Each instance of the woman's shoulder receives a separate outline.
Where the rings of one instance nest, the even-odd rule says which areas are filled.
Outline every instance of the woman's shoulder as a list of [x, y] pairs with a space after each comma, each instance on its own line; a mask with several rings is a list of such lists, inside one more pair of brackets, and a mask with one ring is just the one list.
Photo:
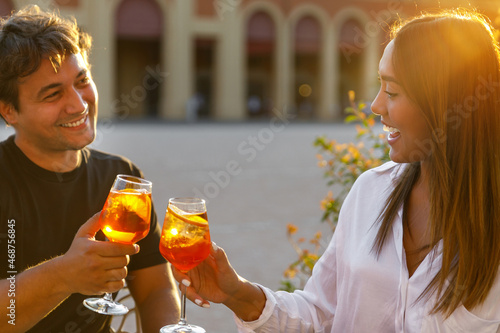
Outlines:
[[350, 190], [350, 196], [359, 196], [363, 197], [377, 195], [382, 195], [386, 196], [395, 186], [399, 176], [404, 170], [407, 164], [402, 164], [389, 161], [379, 166], [364, 172], [358, 177]]
[[384, 179], [393, 180], [397, 178], [397, 177], [404, 169], [405, 164], [396, 163], [392, 161], [389, 161], [377, 167], [368, 170], [363, 173], [358, 177], [357, 182], [361, 183], [377, 181]]

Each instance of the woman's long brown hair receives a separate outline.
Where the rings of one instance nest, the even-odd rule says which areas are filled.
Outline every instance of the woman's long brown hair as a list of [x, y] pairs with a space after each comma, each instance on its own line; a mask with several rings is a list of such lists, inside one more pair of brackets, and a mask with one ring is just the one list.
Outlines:
[[[394, 27], [391, 36], [394, 42], [393, 62], [394, 70], [407, 95], [420, 109], [433, 134], [429, 141], [421, 144], [431, 146], [431, 154], [426, 156], [420, 151], [413, 151], [429, 161], [430, 212], [429, 217], [432, 246], [442, 241], [442, 266], [421, 297], [439, 296], [433, 312], [441, 312], [447, 317], [462, 304], [470, 310], [484, 302], [497, 276], [500, 259], [500, 52], [489, 22], [478, 13], [467, 11], [449, 11], [436, 14], [426, 14]], [[379, 254], [386, 240], [398, 209], [405, 203], [420, 172], [420, 164], [408, 164], [379, 217], [380, 227], [374, 246], [375, 253]]]

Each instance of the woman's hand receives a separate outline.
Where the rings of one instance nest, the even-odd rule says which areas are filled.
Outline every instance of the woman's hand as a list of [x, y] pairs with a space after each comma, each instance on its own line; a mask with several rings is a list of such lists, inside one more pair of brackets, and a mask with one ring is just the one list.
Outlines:
[[266, 299], [264, 294], [260, 288], [239, 276], [230, 264], [223, 249], [212, 243], [212, 247], [209, 256], [201, 263], [186, 274], [183, 273], [173, 267], [172, 268], [175, 279], [182, 284], [181, 288], [186, 288], [186, 297], [201, 307], [209, 307], [210, 302], [217, 303], [222, 303], [232, 310], [237, 316], [246, 321], [256, 320], [260, 315], [265, 305]]
[[209, 256], [201, 263], [186, 274], [183, 273], [173, 267], [172, 268], [174, 276], [178, 282], [182, 284], [181, 288], [188, 286], [186, 295], [190, 300], [199, 305], [209, 305], [209, 302], [219, 303], [223, 303], [230, 298], [232, 294], [236, 293], [239, 285], [239, 277], [231, 266], [223, 249], [218, 247], [214, 242], [212, 245]]

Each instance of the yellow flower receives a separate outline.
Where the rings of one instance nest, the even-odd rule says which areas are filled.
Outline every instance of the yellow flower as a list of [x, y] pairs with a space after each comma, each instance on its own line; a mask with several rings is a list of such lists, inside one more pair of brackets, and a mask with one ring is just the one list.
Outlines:
[[373, 118], [369, 118], [368, 120], [368, 124], [371, 128], [372, 127], [375, 125], [375, 119]]
[[292, 224], [288, 224], [287, 227], [287, 232], [289, 235], [293, 235], [294, 234], [298, 231], [298, 227]]
[[358, 124], [357, 123], [355, 127], [358, 135], [363, 135], [367, 133], [367, 129], [366, 129], [362, 127]]
[[348, 151], [351, 155], [353, 159], [359, 159], [360, 155], [360, 153], [358, 149], [354, 146], [352, 146], [352, 145], [348, 147]]
[[298, 270], [289, 268], [285, 270], [284, 275], [285, 277], [290, 278], [294, 278], [296, 275], [297, 271]]
[[349, 153], [345, 154], [341, 159], [341, 162], [346, 164], [350, 162], [352, 158], [352, 155]]
[[348, 93], [349, 101], [352, 103], [354, 103], [355, 99], [355, 91], [353, 90], [349, 90]]
[[311, 244], [319, 246], [320, 245], [319, 241], [320, 242], [322, 235], [322, 234], [320, 231], [316, 233], [313, 239], [310, 240], [310, 242]]
[[320, 201], [320, 207], [322, 210], [326, 210], [328, 206], [329, 206], [336, 200], [333, 198], [333, 194], [332, 191], [329, 191], [327, 195], [324, 199]]
[[347, 148], [347, 144], [336, 144], [335, 147], [336, 152], [340, 152], [346, 149]]

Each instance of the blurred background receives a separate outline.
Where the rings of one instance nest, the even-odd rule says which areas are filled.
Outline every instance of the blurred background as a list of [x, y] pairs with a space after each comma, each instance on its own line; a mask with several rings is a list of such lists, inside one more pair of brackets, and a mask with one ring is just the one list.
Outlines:
[[296, 116], [296, 120], [341, 120], [348, 101], [347, 92], [354, 89], [358, 99], [372, 100], [378, 89], [377, 74], [378, 62], [388, 38], [388, 26], [397, 19], [440, 8], [457, 7], [475, 8], [495, 21], [500, 4], [497, 0], [273, 0], [5, 0], [0, 0], [0, 15], [6, 15], [12, 10], [34, 2], [43, 8], [55, 8], [65, 15], [74, 16], [80, 25], [94, 37], [94, 48], [91, 57], [94, 78], [100, 90], [100, 117], [108, 119], [134, 119], [147, 118], [194, 121], [198, 119], [219, 120], [246, 120], [272, 117], [275, 108]]
[[[80, 26], [93, 36], [94, 46], [90, 59], [93, 76], [99, 91], [99, 118], [97, 138], [91, 147], [131, 158], [154, 183], [153, 196], [160, 223], [162, 223], [168, 198], [174, 196], [201, 196], [208, 200], [208, 212], [212, 239], [225, 249], [233, 265], [243, 277], [275, 289], [279, 289], [283, 271], [297, 258], [286, 237], [287, 223], [295, 224], [304, 238], [312, 237], [317, 231], [331, 232], [329, 226], [321, 224], [320, 202], [329, 190], [317, 160], [313, 142], [317, 136], [325, 135], [340, 142], [352, 142], [356, 136], [355, 126], [343, 124], [345, 109], [349, 104], [348, 91], [355, 91], [356, 101], [366, 101], [366, 113], [379, 88], [377, 77], [378, 62], [388, 39], [389, 27], [395, 20], [442, 8], [476, 8], [498, 26], [500, 2], [496, 0], [403, 0], [389, 1], [367, 0], [0, 0], [0, 16], [29, 4], [35, 4], [76, 18]], [[235, 332], [232, 314], [222, 306], [214, 305], [208, 310], [189, 304], [188, 321], [204, 326], [208, 332], [228, 333]], [[12, 129], [1, 128], [0, 140], [12, 134]], [[135, 332], [133, 320], [127, 327], [128, 332]]]

